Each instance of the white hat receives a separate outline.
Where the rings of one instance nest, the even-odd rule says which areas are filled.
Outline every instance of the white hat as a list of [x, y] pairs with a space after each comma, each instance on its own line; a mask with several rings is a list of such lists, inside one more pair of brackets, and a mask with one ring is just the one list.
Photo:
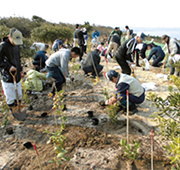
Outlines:
[[22, 45], [23, 44], [22, 35], [22, 34], [18, 29], [14, 28], [10, 30], [10, 37], [11, 37], [13, 42], [14, 42], [15, 45]]

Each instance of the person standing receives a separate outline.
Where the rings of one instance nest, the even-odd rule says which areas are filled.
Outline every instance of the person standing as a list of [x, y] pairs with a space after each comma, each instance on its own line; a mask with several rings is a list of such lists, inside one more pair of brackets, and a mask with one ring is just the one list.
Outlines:
[[79, 24], [77, 24], [76, 27], [77, 28], [75, 32], [75, 35], [78, 39], [78, 43], [80, 50], [79, 61], [81, 61], [83, 56], [84, 50], [84, 46], [85, 42], [84, 38], [84, 34], [86, 34], [86, 32], [83, 33], [82, 29], [81, 31], [80, 28]]
[[95, 30], [92, 35], [92, 39], [93, 45], [94, 46], [99, 44], [99, 38], [100, 34], [99, 31]]
[[127, 40], [134, 37], [133, 34], [133, 30], [129, 28], [130, 27], [126, 25], [125, 27], [126, 31], [127, 36], [126, 34], [126, 40]]
[[[6, 102], [9, 107], [15, 107], [17, 106], [16, 95], [15, 89], [13, 81], [13, 78], [11, 74], [14, 74], [16, 79], [18, 96], [18, 97], [21, 102], [22, 97], [21, 78], [21, 72], [22, 70], [20, 52], [20, 45], [24, 44], [23, 43], [23, 39], [22, 34], [18, 29], [14, 28], [12, 29], [11, 29], [9, 34], [7, 38], [4, 38], [4, 40], [0, 45], [0, 69], [1, 73], [2, 85], [6, 98]], [[12, 108], [11, 111], [12, 115], [13, 114], [12, 112]]]
[[[171, 37], [167, 35], [163, 35], [161, 38], [163, 43], [165, 44], [165, 48], [166, 46], [169, 54], [169, 59], [170, 61], [171, 57], [174, 57], [175, 54], [180, 54], [180, 43], [174, 38], [169, 38]], [[175, 69], [171, 63], [170, 65], [170, 75], [173, 75], [175, 72]], [[178, 74], [180, 73], [175, 73], [177, 74]]]
[[[63, 83], [64, 83], [67, 81], [65, 80], [70, 81], [70, 77], [68, 65], [70, 58], [75, 58], [79, 56], [80, 54], [80, 49], [78, 47], [74, 47], [70, 50], [65, 48], [62, 48], [58, 51], [54, 53], [47, 59], [45, 63], [46, 63], [46, 68], [48, 72], [49, 76], [51, 76], [54, 80], [55, 78], [55, 87], [53, 87], [52, 93], [55, 94], [55, 90], [59, 91], [62, 90]], [[65, 78], [66, 76], [66, 80]]]
[[[120, 66], [122, 70], [122, 73], [126, 74], [131, 75], [131, 70], [129, 65], [132, 64], [134, 62], [133, 58], [133, 54], [135, 50], [135, 48], [138, 43], [142, 43], [142, 41], [145, 41], [145, 36], [147, 36], [143, 33], [138, 33], [136, 37], [126, 40], [118, 49], [115, 55], [116, 60]], [[129, 63], [130, 61], [130, 64]]]
[[165, 54], [161, 47], [154, 44], [147, 44], [147, 50], [151, 50], [147, 59], [149, 61], [152, 57], [153, 59], [153, 61], [152, 66], [156, 67], [160, 67], [162, 64], [163, 63], [159, 63], [164, 60]]

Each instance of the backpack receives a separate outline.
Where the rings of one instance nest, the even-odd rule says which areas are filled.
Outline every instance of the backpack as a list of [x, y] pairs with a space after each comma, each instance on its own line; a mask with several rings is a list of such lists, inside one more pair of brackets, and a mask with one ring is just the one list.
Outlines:
[[133, 29], [130, 29], [130, 36], [131, 34], [133, 38], [134, 36]]

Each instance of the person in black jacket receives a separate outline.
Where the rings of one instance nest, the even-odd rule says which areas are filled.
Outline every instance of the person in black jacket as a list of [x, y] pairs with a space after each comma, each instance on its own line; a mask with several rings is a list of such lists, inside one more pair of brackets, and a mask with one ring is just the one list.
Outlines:
[[16, 97], [15, 88], [13, 82], [13, 78], [11, 74], [9, 73], [15, 74], [16, 72], [16, 79], [18, 94], [19, 100], [23, 99], [22, 98], [22, 94], [21, 83], [20, 78], [21, 80], [21, 72], [22, 70], [20, 56], [20, 46], [18, 46], [23, 44], [22, 35], [22, 34], [18, 29], [14, 28], [10, 30], [10, 33], [7, 38], [4, 38], [4, 40], [0, 45], [0, 67], [2, 83], [3, 90], [6, 97], [6, 101], [9, 107], [17, 106], [16, 105]]
[[96, 75], [97, 77], [96, 73], [98, 74], [102, 71], [103, 67], [103, 66], [98, 63], [100, 63], [100, 59], [101, 59], [99, 55], [100, 53], [101, 52], [97, 49], [95, 49], [95, 50], [88, 53], [86, 58], [85, 60], [81, 62], [81, 68], [83, 69], [84, 73], [85, 76], [89, 76], [88, 73], [92, 73], [90, 77], [93, 78], [95, 78]]
[[81, 29], [80, 31], [80, 27], [79, 24], [76, 24], [75, 38], [76, 36], [78, 40], [78, 44], [81, 52], [79, 56], [79, 61], [81, 61], [83, 56], [84, 48], [85, 48], [84, 45], [85, 44], [84, 35], [85, 33], [86, 35], [87, 31], [85, 32], [84, 33]]
[[[142, 41], [145, 41], [145, 36], [147, 36], [143, 33], [138, 33], [136, 37], [134, 38], [129, 39], [124, 42], [118, 49], [115, 55], [116, 60], [120, 66], [122, 70], [122, 73], [126, 74], [131, 75], [131, 70], [129, 65], [133, 63], [134, 62], [133, 58], [133, 54], [136, 46], [138, 43], [142, 43]], [[130, 64], [127, 62], [128, 60], [130, 63]]]

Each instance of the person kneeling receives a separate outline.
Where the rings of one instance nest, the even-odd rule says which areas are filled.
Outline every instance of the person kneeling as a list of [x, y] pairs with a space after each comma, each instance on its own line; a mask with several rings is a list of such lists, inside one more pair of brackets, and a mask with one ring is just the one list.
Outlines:
[[126, 108], [127, 104], [127, 97], [126, 93], [128, 89], [129, 91], [129, 109], [133, 114], [138, 111], [137, 108], [136, 104], [142, 104], [145, 99], [145, 90], [141, 85], [138, 80], [133, 77], [126, 74], [120, 74], [114, 70], [109, 70], [106, 74], [107, 79], [112, 82], [116, 84], [115, 86], [117, 90], [116, 90], [115, 94], [116, 95], [105, 101], [105, 105], [109, 105], [113, 104], [118, 101], [123, 108]]

